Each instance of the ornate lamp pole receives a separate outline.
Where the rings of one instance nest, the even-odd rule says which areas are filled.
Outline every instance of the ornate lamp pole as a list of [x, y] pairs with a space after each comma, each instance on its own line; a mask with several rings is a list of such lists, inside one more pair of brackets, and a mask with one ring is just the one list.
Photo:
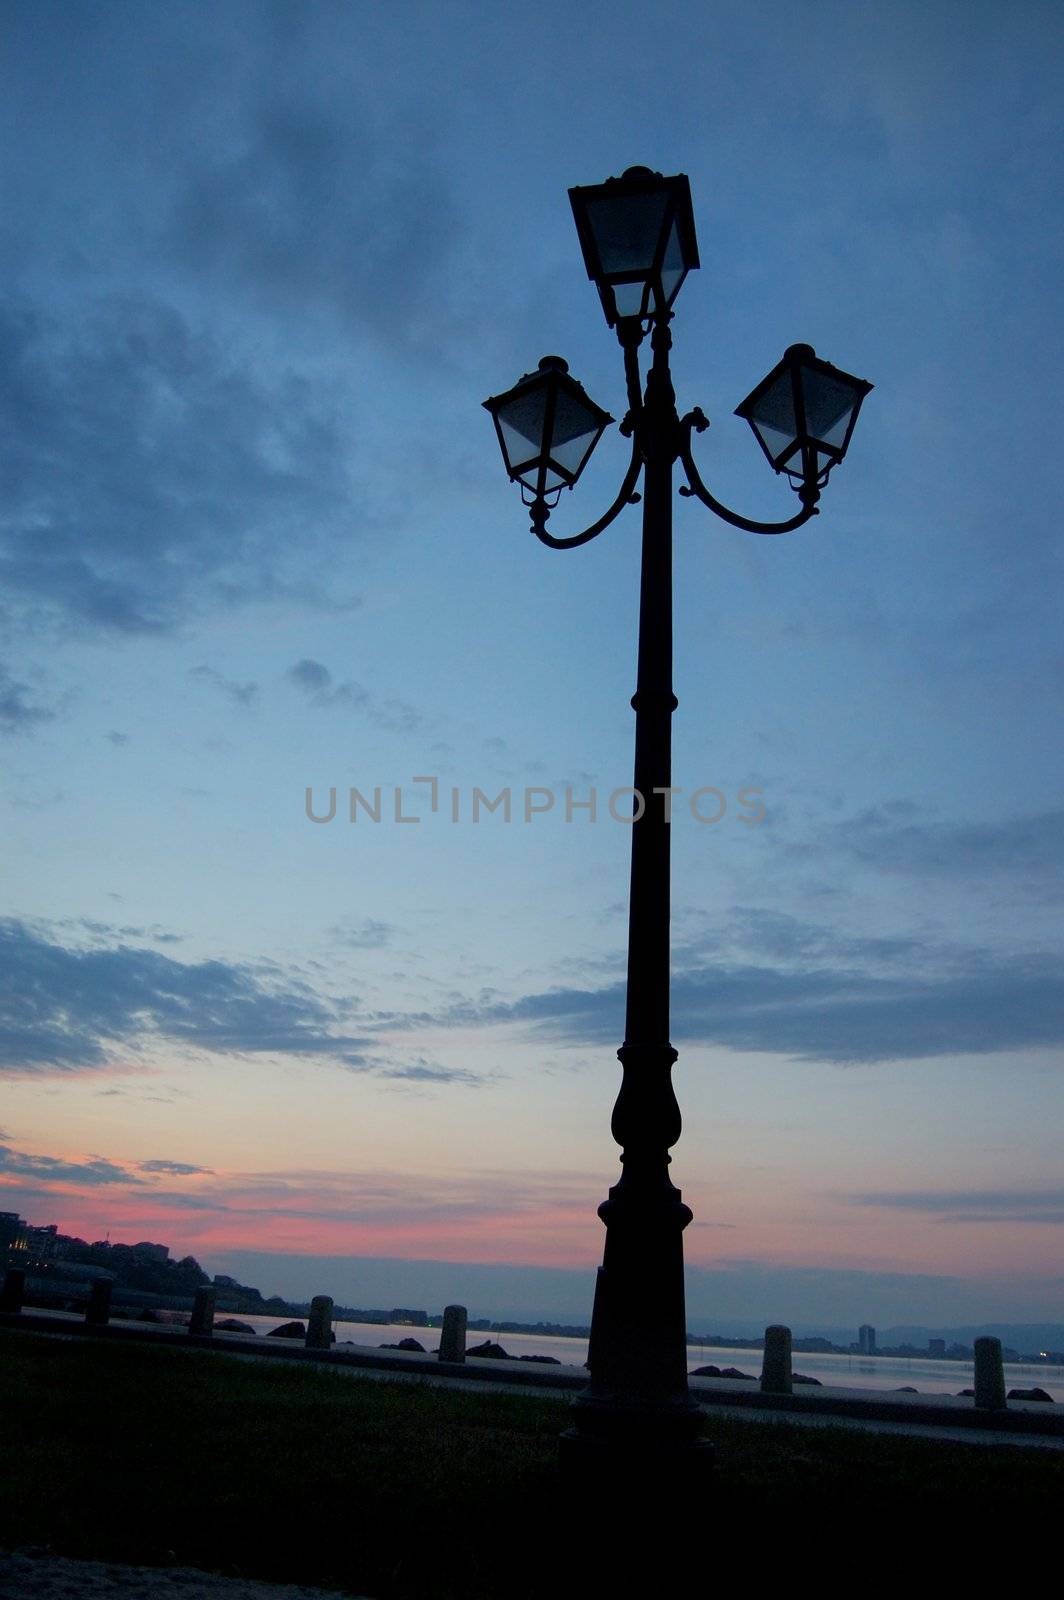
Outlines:
[[[688, 1390], [682, 1234], [692, 1215], [669, 1176], [669, 1149], [678, 1141], [682, 1122], [670, 1078], [677, 1053], [669, 1039], [671, 718], [677, 705], [672, 686], [672, 479], [677, 460], [687, 478], [679, 493], [697, 498], [729, 524], [759, 534], [786, 533], [811, 520], [831, 469], [845, 455], [860, 406], [871, 385], [822, 362], [808, 345], [794, 345], [736, 411], [749, 421], [772, 466], [795, 486], [802, 509], [788, 520], [769, 525], [734, 514], [708, 491], [691, 456], [691, 436], [709, 425], [700, 409], [678, 415], [669, 364], [671, 308], [687, 272], [699, 265], [688, 179], [636, 167], [600, 186], [572, 188], [570, 198], [587, 269], [623, 351], [629, 408], [620, 430], [632, 439], [631, 461], [616, 498], [606, 514], [578, 535], [556, 539], [545, 527], [562, 489], [573, 487], [611, 417], [592, 402], [559, 357], [546, 357], [510, 390], [485, 402], [495, 424], [508, 474], [520, 486], [536, 537], [553, 549], [572, 549], [598, 536], [630, 502], [643, 472], [643, 523], [636, 718], [626, 1031], [618, 1055], [624, 1072], [610, 1127], [622, 1151], [623, 1173], [598, 1212], [607, 1229], [604, 1257], [597, 1279], [589, 1356], [590, 1386], [574, 1407], [576, 1425], [563, 1436], [563, 1459], [633, 1452], [640, 1463], [704, 1462], [709, 1448], [698, 1439], [702, 1417]], [[649, 334], [652, 356], [643, 393], [639, 349]]]

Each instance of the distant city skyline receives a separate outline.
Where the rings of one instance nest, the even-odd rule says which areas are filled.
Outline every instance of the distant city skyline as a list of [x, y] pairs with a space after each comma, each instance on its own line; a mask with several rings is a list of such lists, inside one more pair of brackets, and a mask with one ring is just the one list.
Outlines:
[[[0, 796], [5, 851], [0, 926], [0, 1206], [87, 1238], [161, 1239], [219, 1273], [252, 1259], [264, 1294], [396, 1281], [383, 1300], [403, 1305], [423, 1282], [498, 1289], [500, 1314], [586, 1319], [604, 1234], [595, 1211], [619, 1171], [609, 1127], [623, 1033], [628, 837], [607, 799], [631, 783], [639, 512], [634, 507], [587, 549], [556, 555], [533, 540], [481, 404], [556, 351], [600, 406], [624, 415], [621, 355], [583, 268], [565, 190], [641, 164], [690, 175], [701, 260], [676, 301], [675, 373], [681, 409], [702, 405], [713, 422], [696, 455], [713, 491], [755, 518], [797, 509], [733, 408], [796, 340], [876, 384], [818, 518], [782, 540], [715, 526], [677, 499], [673, 1029], [684, 1131], [671, 1170], [696, 1218], [685, 1236], [691, 1318], [836, 1326], [1062, 1321], [1064, 670], [1056, 442], [1046, 403], [1061, 368], [1061, 57], [1064, 12], [1045, 2], [918, 5], [662, 3], [652, 38], [632, 0], [512, 11], [421, 0], [78, 6], [4, 6], [0, 360]], [[628, 455], [613, 426], [550, 529], [575, 532], [612, 500]], [[473, 788], [515, 796], [513, 817], [471, 813]], [[347, 810], [350, 789], [381, 796], [381, 821]], [[600, 816], [565, 807], [596, 790]]]

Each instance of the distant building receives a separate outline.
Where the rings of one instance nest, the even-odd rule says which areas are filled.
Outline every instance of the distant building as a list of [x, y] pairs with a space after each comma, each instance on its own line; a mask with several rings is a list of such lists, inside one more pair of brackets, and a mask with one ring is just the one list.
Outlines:
[[946, 1347], [944, 1338], [933, 1338], [929, 1340], [928, 1351], [930, 1357], [940, 1359], [945, 1357]]
[[17, 1212], [0, 1211], [0, 1256], [24, 1252], [26, 1248], [26, 1240], [27, 1224]]
[[26, 1249], [29, 1265], [39, 1265], [56, 1257], [58, 1226], [53, 1225], [27, 1226], [25, 1231]]
[[862, 1325], [858, 1331], [858, 1350], [860, 1354], [871, 1355], [876, 1354], [876, 1329], [870, 1325]]

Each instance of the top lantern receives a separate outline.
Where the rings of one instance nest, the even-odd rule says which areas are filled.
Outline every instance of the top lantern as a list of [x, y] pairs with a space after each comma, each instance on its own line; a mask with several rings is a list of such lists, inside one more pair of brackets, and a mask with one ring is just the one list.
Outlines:
[[631, 318], [643, 319], [668, 312], [688, 271], [699, 266], [690, 188], [687, 175], [663, 176], [643, 167], [635, 167], [601, 185], [573, 187], [569, 194], [588, 276], [596, 283], [609, 326]]

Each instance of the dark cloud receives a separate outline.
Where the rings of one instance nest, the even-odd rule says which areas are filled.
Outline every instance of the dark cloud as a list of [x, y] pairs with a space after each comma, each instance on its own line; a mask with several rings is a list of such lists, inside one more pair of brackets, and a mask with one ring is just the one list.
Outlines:
[[223, 1053], [315, 1054], [338, 1059], [366, 1041], [334, 1032], [335, 1012], [301, 983], [270, 980], [247, 968], [214, 960], [184, 965], [159, 952], [127, 945], [78, 951], [53, 942], [12, 918], [0, 923], [0, 1071], [11, 1073], [39, 1070], [98, 1070], [126, 1053], [135, 1055], [154, 1038]]
[[[674, 1042], [724, 1046], [734, 1050], [780, 1053], [803, 1060], [866, 1063], [1058, 1046], [1064, 1043], [1064, 975], [1056, 958], [1050, 954], [1010, 955], [985, 950], [939, 949], [916, 941], [854, 938], [785, 917], [746, 912], [744, 939], [759, 936], [768, 945], [758, 960], [736, 954], [715, 938], [689, 943], [677, 951], [672, 987], [672, 1035]], [[488, 998], [455, 1006], [440, 1019], [467, 1024], [513, 1022], [566, 1043], [606, 1045], [621, 1038], [626, 986], [620, 981], [597, 988], [564, 987], [527, 995], [515, 1001]]]
[[300, 978], [275, 969], [211, 961], [184, 964], [154, 950], [106, 941], [118, 933], [153, 937], [151, 930], [117, 930], [79, 918], [76, 925], [94, 939], [90, 948], [68, 948], [16, 919], [0, 920], [0, 1074], [94, 1071], [125, 1062], [136, 1064], [147, 1046], [157, 1040], [223, 1054], [271, 1054], [321, 1058], [345, 1069], [408, 1082], [474, 1086], [486, 1081], [472, 1073], [421, 1059], [395, 1061], [371, 1034], [351, 1035], [343, 1030], [343, 1016], [359, 1008], [354, 1001], [326, 1002]]
[[358, 710], [376, 725], [390, 731], [407, 732], [420, 727], [423, 721], [421, 714], [407, 703], [391, 697], [382, 699], [373, 696], [360, 685], [352, 681], [337, 683], [328, 669], [322, 663], [305, 657], [288, 669], [287, 678], [313, 704], [323, 708], [346, 707]]
[[862, 1194], [852, 1197], [852, 1203], [862, 1206], [914, 1211], [932, 1216], [941, 1221], [979, 1223], [1064, 1223], [1064, 1189], [1050, 1190], [979, 1190], [946, 1192], [910, 1191]]
[[95, 1186], [119, 1183], [126, 1184], [139, 1184], [143, 1181], [128, 1169], [104, 1158], [92, 1157], [82, 1163], [70, 1162], [47, 1156], [36, 1156], [15, 1151], [6, 1146], [0, 1146], [0, 1171], [15, 1177], [27, 1177], [46, 1182], [73, 1183], [88, 1186]]
[[445, 310], [454, 297], [449, 259], [462, 230], [456, 217], [453, 183], [433, 158], [428, 141], [411, 140], [409, 125], [394, 139], [387, 128], [369, 129], [350, 97], [335, 109], [310, 96], [300, 101], [276, 99], [243, 105], [232, 135], [192, 167], [172, 220], [170, 248], [199, 277], [209, 275], [227, 292], [249, 293], [270, 309], [297, 307], [301, 320], [321, 310], [386, 339], [392, 359], [398, 347], [438, 356]]
[[41, 723], [54, 720], [55, 711], [34, 700], [30, 686], [16, 677], [0, 662], [0, 733], [11, 735], [29, 732]]
[[[0, 582], [8, 598], [56, 614], [77, 628], [133, 635], [165, 632], [196, 611], [282, 595], [322, 596], [307, 577], [306, 542], [348, 514], [349, 494], [344, 467], [345, 439], [309, 383], [283, 374], [268, 388], [171, 307], [142, 297], [112, 296], [87, 307], [77, 321], [62, 321], [31, 307], [0, 309], [0, 429], [5, 440], [0, 480], [5, 512], [0, 540]], [[27, 715], [24, 699], [9, 699], [9, 718]]]

